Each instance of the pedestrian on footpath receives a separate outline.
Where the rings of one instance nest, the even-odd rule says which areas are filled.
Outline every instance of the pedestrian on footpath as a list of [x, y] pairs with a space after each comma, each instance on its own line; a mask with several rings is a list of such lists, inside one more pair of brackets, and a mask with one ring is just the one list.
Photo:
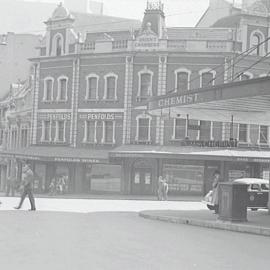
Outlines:
[[157, 197], [159, 201], [163, 200], [163, 178], [164, 177], [160, 176], [159, 175], [158, 182]]
[[167, 178], [165, 177], [164, 176], [163, 183], [162, 191], [163, 193], [163, 200], [168, 200], [168, 196], [169, 186], [167, 182]]
[[218, 197], [219, 183], [221, 182], [220, 173], [218, 170], [216, 170], [213, 175], [212, 192], [213, 190], [212, 195], [212, 204], [216, 214], [218, 213], [218, 209], [219, 207], [218, 203], [219, 199]]
[[23, 167], [22, 172], [22, 193], [19, 205], [17, 207], [13, 207], [16, 209], [20, 209], [23, 203], [26, 196], [28, 195], [31, 207], [30, 211], [34, 211], [36, 210], [34, 197], [33, 194], [33, 187], [34, 175], [32, 169], [31, 169], [29, 164], [25, 164]]

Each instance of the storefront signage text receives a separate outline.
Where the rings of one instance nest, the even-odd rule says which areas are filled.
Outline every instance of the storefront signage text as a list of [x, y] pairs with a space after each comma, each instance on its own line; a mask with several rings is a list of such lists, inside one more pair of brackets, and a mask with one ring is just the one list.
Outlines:
[[209, 147], [238, 147], [238, 141], [236, 140], [231, 140], [219, 141], [215, 141], [209, 140], [211, 141], [193, 140], [185, 140], [181, 142], [181, 145], [186, 146], [192, 146]]
[[46, 120], [71, 120], [71, 114], [69, 113], [57, 113], [53, 114], [49, 113], [44, 114], [46, 113], [43, 114], [39, 114], [38, 117], [39, 119]]
[[158, 102], [158, 106], [159, 108], [173, 106], [173, 105], [177, 105], [192, 104], [198, 101], [198, 94], [196, 93], [194, 94], [190, 94], [182, 95], [171, 97], [167, 97], [159, 100]]
[[159, 41], [157, 37], [149, 35], [148, 37], [147, 35], [145, 36], [139, 37], [135, 42], [135, 47], [136, 49], [143, 48], [143, 49], [150, 48], [158, 48], [159, 46]]
[[76, 158], [68, 158], [62, 157], [64, 158], [58, 157], [60, 158], [56, 157], [55, 156], [54, 161], [59, 162], [76, 162], [80, 163], [78, 162], [87, 163], [101, 163], [101, 161], [97, 159], [92, 159]]
[[87, 120], [109, 120], [122, 119], [122, 114], [108, 113], [88, 113], [86, 114], [82, 114], [80, 115], [80, 119]]

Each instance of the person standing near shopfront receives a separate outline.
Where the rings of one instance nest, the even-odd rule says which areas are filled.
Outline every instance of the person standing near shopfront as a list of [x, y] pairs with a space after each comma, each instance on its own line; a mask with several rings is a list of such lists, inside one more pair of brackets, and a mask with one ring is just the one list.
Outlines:
[[26, 196], [28, 195], [31, 207], [32, 208], [28, 210], [34, 211], [36, 210], [34, 197], [33, 194], [33, 188], [34, 174], [29, 164], [25, 164], [23, 167], [22, 172], [22, 189], [23, 189], [20, 202], [18, 206], [13, 208], [18, 209], [20, 209], [23, 203]]
[[219, 184], [221, 181], [220, 172], [217, 170], [216, 170], [213, 175], [212, 192], [213, 190], [212, 197], [212, 202], [211, 202], [213, 205], [215, 212], [216, 213], [218, 213], [218, 209], [219, 207], [218, 203], [219, 197], [218, 199], [219, 188]]

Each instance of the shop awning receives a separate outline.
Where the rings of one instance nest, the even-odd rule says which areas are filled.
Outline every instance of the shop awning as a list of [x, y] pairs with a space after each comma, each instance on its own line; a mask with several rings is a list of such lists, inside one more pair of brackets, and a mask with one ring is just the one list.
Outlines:
[[59, 147], [32, 146], [32, 147], [17, 149], [6, 151], [1, 151], [0, 156], [7, 157], [14, 157], [20, 159], [33, 160], [40, 161], [63, 162], [71, 162], [94, 163], [108, 163], [108, 150], [88, 149], [82, 149], [59, 146]]
[[264, 150], [258, 150], [234, 149], [207, 148], [194, 147], [174, 146], [156, 146], [134, 145], [125, 145], [115, 149], [109, 153], [110, 160], [113, 162], [118, 159], [127, 158], [165, 158], [169, 159], [176, 158], [180, 159], [197, 160], [215, 160], [232, 161], [249, 162], [270, 163], [270, 151]]
[[234, 122], [239, 123], [262, 125], [270, 125], [270, 77], [263, 77], [249, 80], [219, 85], [209, 88], [192, 90], [181, 93], [172, 93], [154, 98], [148, 103], [149, 114], [160, 116], [165, 118], [172, 117], [181, 117], [185, 118], [188, 115], [190, 119], [196, 119], [208, 121], [230, 122], [233, 116]]

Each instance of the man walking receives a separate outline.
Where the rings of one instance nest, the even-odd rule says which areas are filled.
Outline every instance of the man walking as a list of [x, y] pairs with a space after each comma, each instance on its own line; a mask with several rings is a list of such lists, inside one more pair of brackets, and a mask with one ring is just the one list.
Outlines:
[[20, 209], [23, 203], [26, 196], [28, 195], [31, 207], [30, 211], [34, 211], [36, 210], [34, 197], [33, 196], [33, 184], [34, 176], [33, 172], [28, 164], [26, 164], [23, 166], [22, 173], [22, 185], [23, 191], [21, 197], [20, 203], [19, 203], [18, 207], [13, 207], [16, 209]]

